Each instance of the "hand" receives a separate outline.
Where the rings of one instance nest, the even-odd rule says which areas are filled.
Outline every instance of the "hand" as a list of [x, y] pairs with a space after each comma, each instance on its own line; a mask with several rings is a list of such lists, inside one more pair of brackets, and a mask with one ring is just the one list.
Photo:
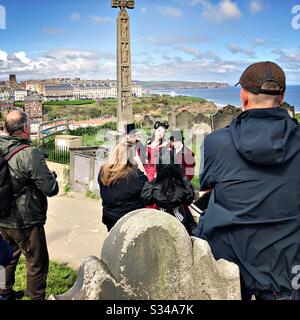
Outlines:
[[57, 173], [54, 171], [52, 171], [52, 174], [55, 179], [57, 179]]

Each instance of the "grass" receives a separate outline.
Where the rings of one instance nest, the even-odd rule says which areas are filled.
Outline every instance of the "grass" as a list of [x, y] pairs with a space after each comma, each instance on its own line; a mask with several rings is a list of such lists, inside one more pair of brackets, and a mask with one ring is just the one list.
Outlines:
[[53, 105], [62, 106], [73, 105], [71, 106], [78, 105], [84, 105], [93, 104], [97, 101], [93, 100], [66, 100], [64, 101], [48, 101], [43, 104], [46, 105]]
[[86, 197], [94, 200], [100, 200], [100, 196], [97, 194], [89, 190], [85, 193], [85, 195]]
[[[70, 268], [62, 264], [59, 264], [55, 262], [50, 262], [48, 277], [47, 281], [46, 298], [47, 298], [51, 295], [57, 295], [62, 294], [68, 291], [74, 284], [76, 280], [77, 276], [76, 272]], [[17, 291], [26, 289], [26, 266], [25, 259], [21, 258], [17, 267], [16, 274], [16, 282], [14, 288]], [[29, 300], [29, 296], [25, 296], [22, 300]]]

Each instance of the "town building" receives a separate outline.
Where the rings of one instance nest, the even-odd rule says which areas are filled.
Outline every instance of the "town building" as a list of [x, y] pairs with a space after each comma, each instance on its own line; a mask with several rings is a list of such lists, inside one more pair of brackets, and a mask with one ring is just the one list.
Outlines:
[[17, 85], [17, 81], [16, 76], [15, 74], [10, 74], [9, 77], [9, 84], [11, 88], [13, 88]]
[[44, 94], [45, 100], [48, 101], [57, 101], [70, 100], [74, 100], [74, 87], [70, 84], [60, 84], [56, 85], [45, 85]]
[[12, 100], [0, 100], [0, 112], [9, 111], [13, 110], [15, 108], [14, 103], [14, 101]]
[[43, 97], [42, 97], [38, 95], [33, 95], [31, 96], [27, 96], [25, 99], [24, 111], [27, 113], [31, 121], [42, 121], [43, 119], [44, 112], [43, 107]]
[[143, 96], [143, 92], [142, 85], [136, 84], [132, 84], [132, 93], [133, 97], [138, 98], [144, 97]]
[[17, 101], [24, 101], [25, 99], [26, 96], [27, 98], [27, 90], [21, 89], [18, 89], [14, 90], [14, 100]]

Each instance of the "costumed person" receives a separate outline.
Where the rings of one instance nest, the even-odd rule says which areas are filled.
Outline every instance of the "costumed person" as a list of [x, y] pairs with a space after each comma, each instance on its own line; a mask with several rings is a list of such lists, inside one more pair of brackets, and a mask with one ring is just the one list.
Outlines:
[[194, 154], [191, 149], [190, 149], [186, 146], [184, 142], [184, 138], [182, 130], [178, 129], [174, 129], [170, 138], [171, 146], [172, 150], [174, 150], [175, 162], [176, 164], [180, 164], [182, 169], [183, 174], [191, 181], [193, 179], [195, 172], [195, 158]]
[[161, 154], [159, 160], [159, 164], [156, 165], [157, 169], [157, 174], [155, 179], [151, 182], [147, 182], [144, 187], [141, 196], [145, 205], [156, 205], [157, 209], [168, 213], [176, 217], [186, 228], [189, 234], [192, 235], [196, 225], [190, 212], [188, 206], [194, 201], [194, 190], [192, 185], [188, 178], [183, 175], [180, 165], [174, 163], [174, 152], [166, 149]]
[[162, 123], [164, 122], [157, 121], [154, 125], [154, 130], [155, 130], [148, 144], [146, 151], [147, 158], [146, 160], [147, 162], [144, 167], [149, 181], [150, 182], [154, 180], [156, 175], [156, 164], [158, 163], [159, 157], [160, 154], [163, 148], [167, 148], [170, 144], [165, 140], [165, 136], [167, 129], [168, 131], [169, 125], [166, 123]]

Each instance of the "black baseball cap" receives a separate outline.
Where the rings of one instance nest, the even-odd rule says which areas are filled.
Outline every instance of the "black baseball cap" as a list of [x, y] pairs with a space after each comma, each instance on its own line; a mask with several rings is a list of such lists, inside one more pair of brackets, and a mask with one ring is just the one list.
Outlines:
[[[277, 64], [273, 62], [268, 61], [264, 62], [259, 62], [251, 65], [245, 70], [236, 86], [240, 84], [243, 88], [254, 94], [280, 95], [284, 93], [286, 89], [286, 77], [284, 72], [282, 68]], [[273, 82], [278, 84], [279, 90], [272, 90], [262, 89], [263, 85], [267, 82]]]

